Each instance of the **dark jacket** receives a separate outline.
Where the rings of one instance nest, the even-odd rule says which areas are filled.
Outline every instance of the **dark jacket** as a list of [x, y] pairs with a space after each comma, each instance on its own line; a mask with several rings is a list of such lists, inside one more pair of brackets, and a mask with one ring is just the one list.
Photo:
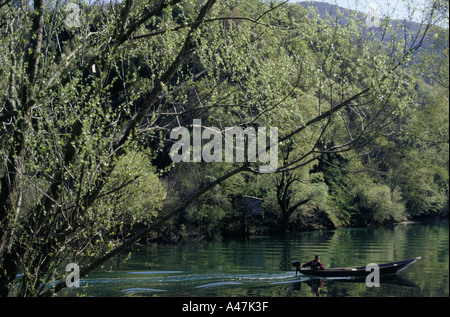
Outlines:
[[307, 263], [302, 265], [302, 267], [307, 267], [307, 266], [311, 267], [312, 270], [324, 270], [324, 268], [322, 264], [319, 260], [315, 260], [315, 259]]

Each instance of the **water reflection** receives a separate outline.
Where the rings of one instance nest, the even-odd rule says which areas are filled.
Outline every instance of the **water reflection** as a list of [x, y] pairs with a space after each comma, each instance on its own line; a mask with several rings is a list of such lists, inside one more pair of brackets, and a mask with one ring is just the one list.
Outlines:
[[[324, 285], [324, 283], [322, 279], [312, 279], [306, 282], [306, 284], [311, 288], [311, 292], [317, 296], [320, 296], [320, 293], [321, 289]], [[301, 289], [301, 285], [300, 283], [300, 287]]]
[[[292, 284], [292, 292], [302, 292], [305, 287], [309, 291], [316, 296], [328, 296], [328, 287], [332, 289], [338, 289], [341, 283], [345, 285], [346, 284], [360, 284], [365, 287], [367, 286], [364, 278], [316, 278], [312, 277], [312, 278], [303, 279], [297, 282]], [[383, 287], [383, 285], [394, 285], [406, 287], [410, 287], [419, 289], [420, 288], [417, 284], [406, 278], [398, 275], [394, 275], [390, 276], [380, 276], [380, 287]]]

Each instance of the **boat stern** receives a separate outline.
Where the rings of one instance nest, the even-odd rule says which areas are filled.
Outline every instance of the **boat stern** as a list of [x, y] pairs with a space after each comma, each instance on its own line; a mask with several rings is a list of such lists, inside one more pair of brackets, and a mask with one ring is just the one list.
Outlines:
[[294, 261], [292, 264], [292, 266], [296, 267], [296, 276], [297, 274], [300, 270], [301, 262], [299, 261]]

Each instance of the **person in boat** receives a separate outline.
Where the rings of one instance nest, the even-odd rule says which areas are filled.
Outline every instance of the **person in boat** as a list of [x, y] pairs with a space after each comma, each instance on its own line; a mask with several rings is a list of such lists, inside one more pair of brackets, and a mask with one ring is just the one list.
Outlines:
[[317, 255], [315, 255], [314, 259], [310, 261], [309, 262], [302, 265], [302, 267], [311, 267], [311, 270], [324, 270], [324, 267], [320, 261], [319, 256]]

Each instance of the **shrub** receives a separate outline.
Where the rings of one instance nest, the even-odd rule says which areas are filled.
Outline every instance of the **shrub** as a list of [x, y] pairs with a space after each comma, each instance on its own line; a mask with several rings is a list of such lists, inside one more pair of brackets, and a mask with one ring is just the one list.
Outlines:
[[400, 192], [397, 190], [391, 190], [387, 185], [375, 183], [371, 181], [365, 181], [352, 188], [351, 195], [353, 198], [353, 209], [355, 213], [352, 217], [353, 225], [374, 225], [376, 226], [385, 224], [398, 222], [406, 220], [405, 209]]
[[131, 224], [137, 222], [147, 222], [154, 218], [163, 207], [163, 203], [166, 197], [166, 190], [156, 174], [154, 168], [151, 163], [150, 157], [143, 153], [131, 152], [118, 161], [111, 178], [112, 180], [108, 185], [105, 192], [113, 191], [112, 195], [106, 197], [103, 200], [104, 205], [112, 211], [116, 217], [122, 217], [124, 221]]

